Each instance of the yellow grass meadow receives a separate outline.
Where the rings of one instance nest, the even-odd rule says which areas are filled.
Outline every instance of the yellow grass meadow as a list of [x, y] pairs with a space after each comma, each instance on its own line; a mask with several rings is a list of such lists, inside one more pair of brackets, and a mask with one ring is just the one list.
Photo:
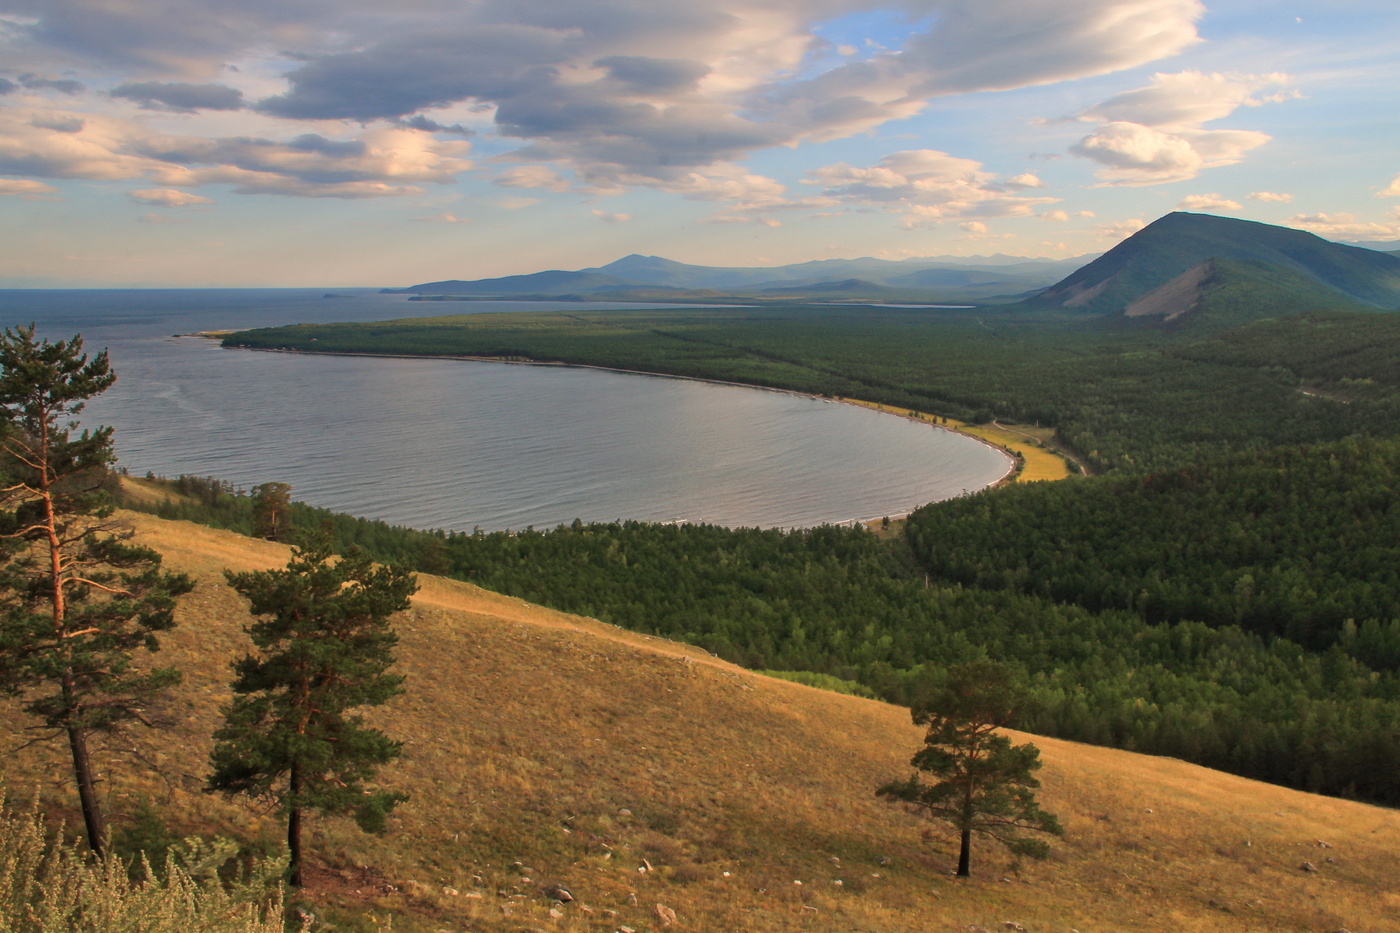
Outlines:
[[[309, 908], [336, 930], [379, 930], [390, 916], [397, 932], [659, 930], [674, 911], [674, 930], [905, 933], [972, 930], [1117, 931], [1400, 931], [1400, 812], [1288, 790], [1164, 759], [1028, 736], [1043, 751], [1043, 804], [1066, 825], [1049, 861], [1019, 864], [986, 844], [974, 845], [973, 879], [955, 882], [956, 837], [874, 797], [877, 784], [902, 775], [922, 736], [901, 708], [755, 675], [692, 648], [542, 608], [460, 583], [424, 576], [412, 609], [397, 619], [406, 692], [372, 718], [406, 744], [403, 757], [381, 774], [384, 783], [411, 793], [384, 837], [367, 837], [341, 821], [311, 820]], [[184, 669], [186, 681], [160, 714], [174, 723], [168, 730], [141, 733], [108, 752], [102, 790], [116, 822], [130, 819], [143, 799], [155, 803], [178, 831], [225, 832], [278, 844], [281, 827], [265, 807], [204, 796], [200, 788], [219, 706], [227, 700], [228, 662], [245, 649], [246, 611], [221, 572], [281, 566], [288, 549], [199, 526], [129, 514], [142, 540], [164, 553], [167, 566], [198, 578], [158, 659]], [[12, 791], [38, 785], [52, 812], [77, 822], [59, 748], [37, 747], [7, 755], [1, 773]], [[545, 893], [555, 883], [573, 892], [574, 902], [559, 905]], [[10, 744], [18, 744], [13, 703], [4, 704]]]

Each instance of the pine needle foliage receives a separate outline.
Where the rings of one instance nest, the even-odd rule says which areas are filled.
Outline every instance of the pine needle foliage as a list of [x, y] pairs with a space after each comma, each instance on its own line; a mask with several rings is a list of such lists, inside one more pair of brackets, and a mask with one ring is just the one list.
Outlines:
[[328, 540], [320, 536], [295, 549], [286, 569], [226, 574], [229, 584], [249, 601], [252, 614], [261, 618], [246, 629], [258, 651], [234, 663], [233, 701], [225, 710], [225, 723], [216, 731], [207, 790], [277, 799], [288, 820], [289, 881], [301, 885], [303, 811], [311, 810], [330, 815], [351, 815], [366, 832], [384, 832], [387, 816], [406, 794], [368, 787], [378, 768], [399, 756], [402, 744], [366, 724], [355, 709], [382, 704], [402, 691], [402, 677], [388, 673], [398, 639], [388, 619], [406, 607], [418, 584], [407, 567], [377, 567], [358, 549], [334, 560]]
[[960, 834], [959, 877], [969, 877], [971, 840], [973, 833], [997, 841], [1015, 854], [1044, 859], [1050, 850], [1045, 840], [1023, 835], [1026, 831], [1058, 835], [1064, 832], [1055, 816], [1041, 809], [1033, 793], [1041, 784], [1032, 773], [1041, 767], [1038, 748], [1028, 743], [1014, 746], [1000, 730], [1012, 722], [1019, 694], [1009, 667], [983, 659], [950, 669], [945, 685], [911, 710], [914, 724], [929, 726], [924, 745], [910, 760], [914, 768], [937, 779], [927, 784], [917, 774], [879, 787], [876, 794], [914, 806], [930, 818], [950, 823]]
[[158, 553], [130, 544], [131, 530], [113, 521], [102, 488], [114, 456], [110, 427], [77, 433], [76, 417], [89, 399], [114, 383], [105, 351], [90, 359], [82, 351], [82, 338], [53, 343], [36, 339], [33, 324], [0, 335], [0, 690], [22, 696], [25, 710], [39, 721], [40, 739], [67, 736], [90, 848], [101, 856], [107, 831], [96, 792], [97, 777], [89, 749], [91, 736], [114, 733], [130, 722], [151, 723], [146, 707], [181, 679], [178, 670], [133, 666], [136, 650], [158, 651], [156, 634], [173, 626], [174, 598], [193, 588], [188, 578], [161, 572]]

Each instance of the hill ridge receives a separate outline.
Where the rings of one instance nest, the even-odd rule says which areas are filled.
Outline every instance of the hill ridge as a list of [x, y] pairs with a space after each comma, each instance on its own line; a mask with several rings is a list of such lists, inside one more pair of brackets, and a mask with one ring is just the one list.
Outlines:
[[[874, 796], [875, 784], [904, 774], [921, 735], [903, 709], [761, 676], [685, 647], [439, 578], [423, 577], [424, 590], [397, 623], [406, 693], [369, 717], [406, 743], [404, 758], [383, 773], [383, 781], [412, 793], [386, 838], [363, 837], [338, 824], [316, 821], [311, 828], [314, 910], [328, 919], [393, 911], [397, 931], [429, 933], [443, 928], [502, 931], [555, 925], [542, 886], [559, 881], [579, 900], [562, 908], [561, 930], [650, 929], [657, 902], [676, 910], [682, 929], [709, 930], [917, 933], [1016, 922], [1030, 930], [1076, 928], [1143, 931], [1398, 929], [1389, 884], [1400, 848], [1400, 813], [1279, 788], [1170, 760], [1031, 736], [1046, 762], [1042, 800], [1069, 829], [1048, 863], [1017, 864], [987, 844], [975, 847], [972, 882], [951, 884], [955, 840]], [[282, 566], [286, 547], [180, 522], [122, 512], [172, 569], [193, 574], [199, 585], [180, 603], [178, 627], [166, 635], [160, 660], [186, 669], [188, 679], [169, 708], [174, 731], [133, 737], [146, 760], [160, 764], [163, 776], [125, 766], [112, 772], [107, 788], [120, 813], [145, 793], [182, 814], [175, 825], [275, 834], [276, 820], [198, 793], [210, 724], [227, 695], [227, 660], [244, 649], [247, 614], [221, 572]], [[10, 786], [45, 773], [41, 751], [7, 759]]]

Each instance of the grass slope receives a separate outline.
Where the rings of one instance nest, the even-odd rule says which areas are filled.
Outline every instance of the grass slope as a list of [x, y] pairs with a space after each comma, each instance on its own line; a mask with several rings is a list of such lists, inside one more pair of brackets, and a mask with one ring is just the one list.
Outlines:
[[[1163, 759], [1037, 738], [1045, 762], [1043, 802], [1068, 828], [1050, 861], [1017, 867], [987, 845], [974, 848], [974, 879], [954, 884], [955, 838], [873, 798], [873, 786], [902, 772], [920, 737], [903, 709], [751, 674], [681, 645], [630, 633], [453, 582], [427, 577], [413, 607], [398, 623], [407, 692], [375, 718], [407, 743], [404, 757], [384, 774], [385, 782], [413, 793], [386, 838], [361, 837], [340, 824], [312, 821], [311, 900], [338, 930], [377, 930], [369, 918], [393, 914], [397, 931], [652, 930], [658, 902], [676, 910], [681, 930], [952, 931], [1013, 921], [1032, 931], [1400, 930], [1393, 869], [1400, 855], [1400, 813], [1291, 791]], [[281, 566], [287, 549], [198, 526], [131, 515], [142, 539], [165, 553], [167, 566], [198, 578], [160, 657], [186, 670], [186, 683], [166, 710], [175, 728], [133, 737], [141, 759], [113, 772], [102, 787], [118, 820], [149, 796], [184, 830], [218, 828], [277, 840], [280, 827], [266, 814], [199, 794], [216, 709], [226, 700], [227, 662], [244, 648], [242, 601], [223, 583], [221, 571]], [[62, 810], [70, 805], [56, 749], [31, 748], [7, 758], [2, 772], [11, 789], [39, 782]], [[540, 887], [562, 882], [579, 898], [554, 919]]]

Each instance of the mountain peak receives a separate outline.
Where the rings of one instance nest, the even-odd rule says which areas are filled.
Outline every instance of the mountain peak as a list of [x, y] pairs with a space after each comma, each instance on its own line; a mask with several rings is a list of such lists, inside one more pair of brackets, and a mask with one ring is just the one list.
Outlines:
[[1233, 218], [1177, 211], [1165, 215], [1031, 300], [1031, 304], [1106, 313], [1121, 313], [1138, 300], [1208, 260], [1217, 259], [1279, 267], [1339, 296], [1381, 308], [1400, 308], [1400, 260], [1387, 254], [1332, 243], [1306, 231]]

